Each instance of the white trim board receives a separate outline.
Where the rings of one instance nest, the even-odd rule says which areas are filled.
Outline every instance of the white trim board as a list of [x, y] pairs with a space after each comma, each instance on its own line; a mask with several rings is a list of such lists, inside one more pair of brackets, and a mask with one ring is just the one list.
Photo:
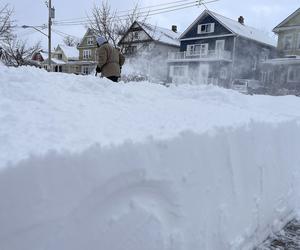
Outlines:
[[196, 40], [201, 40], [213, 38], [220, 38], [224, 37], [237, 36], [234, 34], [226, 34], [224, 35], [220, 35], [210, 36], [200, 37], [196, 37], [188, 38], [180, 39], [180, 41]]

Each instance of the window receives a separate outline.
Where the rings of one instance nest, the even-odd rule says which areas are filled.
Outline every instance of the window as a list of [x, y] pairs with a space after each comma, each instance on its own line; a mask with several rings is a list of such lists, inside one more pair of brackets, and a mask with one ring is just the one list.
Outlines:
[[254, 56], [253, 55], [252, 62], [252, 70], [256, 70], [257, 68], [257, 58]]
[[88, 37], [87, 40], [87, 45], [93, 45], [94, 41], [93, 37]]
[[86, 75], [90, 74], [89, 67], [87, 66], [83, 66], [82, 71], [83, 74]]
[[213, 23], [210, 23], [206, 24], [202, 24], [198, 25], [198, 28], [197, 33], [200, 34], [206, 33], [210, 33], [214, 32], [214, 30], [215, 24]]
[[267, 77], [268, 73], [265, 71], [264, 70], [261, 74], [261, 81], [265, 83], [267, 82]]
[[83, 59], [87, 59], [91, 58], [91, 50], [83, 50]]
[[298, 33], [297, 46], [296, 48], [299, 50], [300, 50], [300, 33]]
[[226, 79], [227, 78], [227, 74], [228, 72], [226, 67], [222, 67], [220, 71], [220, 79]]
[[125, 52], [127, 53], [125, 54], [133, 54], [137, 52], [137, 46], [131, 46], [127, 47]]
[[140, 36], [139, 38], [139, 32], [133, 32], [133, 36], [135, 40], [139, 40]]
[[300, 82], [300, 66], [290, 66], [288, 69], [288, 82]]
[[264, 61], [268, 59], [270, 54], [270, 50], [268, 49], [263, 49], [259, 56], [260, 61]]
[[173, 77], [185, 77], [187, 72], [187, 68], [188, 67], [184, 66], [180, 65], [182, 66], [171, 66], [170, 69], [170, 76]]
[[61, 60], [62, 60], [62, 54], [58, 54], [58, 59]]
[[284, 37], [283, 46], [284, 50], [290, 50], [292, 49], [293, 37], [292, 35], [287, 35]]
[[186, 53], [188, 56], [207, 55], [208, 53], [208, 43], [205, 43], [201, 44], [197, 44], [191, 45], [187, 45], [187, 49]]

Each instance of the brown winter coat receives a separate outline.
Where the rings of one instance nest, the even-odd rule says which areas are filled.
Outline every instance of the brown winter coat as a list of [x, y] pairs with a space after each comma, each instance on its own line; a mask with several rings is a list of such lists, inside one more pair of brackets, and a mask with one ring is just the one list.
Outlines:
[[113, 46], [108, 43], [106, 43], [102, 45], [97, 49], [97, 65], [101, 70], [102, 76], [107, 77], [113, 76], [120, 77], [120, 72], [121, 72], [120, 68], [120, 66], [121, 68], [125, 61], [125, 57], [120, 53], [118, 49], [114, 48]]

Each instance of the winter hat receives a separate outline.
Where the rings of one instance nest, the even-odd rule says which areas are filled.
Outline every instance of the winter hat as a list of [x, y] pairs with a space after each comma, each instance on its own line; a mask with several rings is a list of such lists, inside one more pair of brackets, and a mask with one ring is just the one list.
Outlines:
[[105, 37], [100, 36], [96, 38], [96, 40], [99, 46], [100, 46], [104, 43], [108, 41], [104, 38]]

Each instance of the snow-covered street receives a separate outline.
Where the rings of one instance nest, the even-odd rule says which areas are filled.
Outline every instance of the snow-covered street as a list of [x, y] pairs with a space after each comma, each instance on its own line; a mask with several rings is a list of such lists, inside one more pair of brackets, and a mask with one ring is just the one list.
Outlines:
[[147, 82], [137, 83], [115, 83], [91, 76], [79, 76], [48, 72], [30, 67], [8, 68], [0, 65], [0, 249], [7, 250], [77, 250], [87, 249], [134, 250], [251, 249], [262, 241], [272, 232], [276, 232], [297, 212], [300, 154], [300, 98], [293, 96], [276, 97], [268, 96], [250, 96], [213, 86], [181, 85], [168, 87]]

